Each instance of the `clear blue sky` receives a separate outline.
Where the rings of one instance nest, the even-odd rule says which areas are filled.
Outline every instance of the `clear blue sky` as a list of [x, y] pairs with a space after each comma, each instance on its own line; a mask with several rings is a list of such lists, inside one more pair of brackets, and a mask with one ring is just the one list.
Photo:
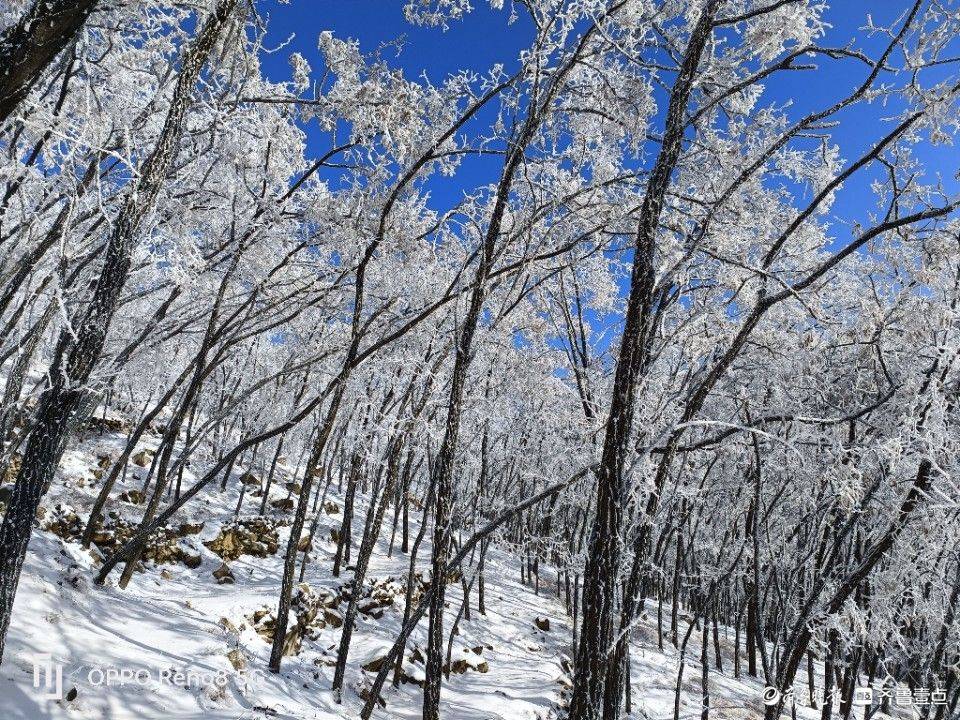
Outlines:
[[[439, 81], [447, 74], [466, 67], [482, 72], [497, 62], [514, 68], [518, 52], [531, 38], [531, 26], [522, 15], [514, 25], [507, 25], [509, 10], [491, 11], [487, 0], [472, 0], [476, 11], [447, 30], [413, 27], [403, 17], [403, 0], [292, 0], [287, 5], [274, 0], [262, 0], [257, 6], [270, 17], [270, 41], [277, 45], [291, 38], [287, 47], [265, 60], [267, 72], [274, 80], [290, 79], [287, 57], [294, 50], [305, 56], [316, 71], [323, 68], [317, 48], [318, 33], [331, 29], [337, 37], [358, 39], [363, 52], [375, 51], [381, 44], [404, 38], [402, 52], [388, 50], [390, 61], [412, 78], [426, 72], [432, 80]], [[767, 84], [766, 102], [793, 101], [796, 114], [823, 106], [854, 88], [866, 76], [863, 64], [818, 59], [822, 72], [782, 73]], [[907, 0], [833, 0], [825, 17], [832, 27], [823, 45], [849, 45], [872, 51], [883, 44], [884, 38], [870, 38], [862, 28], [870, 12], [878, 25], [897, 16], [910, 4]], [[861, 108], [849, 112], [838, 129], [832, 131], [845, 159], [854, 158], [883, 134], [877, 118], [893, 114], [893, 109]], [[440, 208], [461, 195], [461, 189], [493, 178], [481, 161], [465, 164], [456, 178], [430, 185], [434, 203]], [[846, 220], [862, 220], [875, 205], [867, 189], [870, 176], [865, 174], [858, 182], [850, 183], [838, 197], [835, 213]], [[921, 155], [929, 170], [942, 172], [949, 181], [960, 166], [957, 148], [924, 148]], [[321, 154], [329, 145], [315, 128], [308, 128], [312, 153]], [[846, 231], [836, 226], [836, 239], [841, 246], [850, 238]]]

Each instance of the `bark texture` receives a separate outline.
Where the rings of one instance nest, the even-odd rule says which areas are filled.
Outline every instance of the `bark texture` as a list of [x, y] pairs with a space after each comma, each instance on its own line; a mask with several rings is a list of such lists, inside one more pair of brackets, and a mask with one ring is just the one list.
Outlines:
[[98, 4], [98, 0], [36, 0], [19, 22], [7, 29], [0, 37], [0, 124], [4, 123], [26, 96], [44, 71], [75, 38], [91, 13]]
[[49, 374], [52, 383], [41, 395], [11, 499], [0, 530], [0, 660], [22, 566], [38, 506], [53, 476], [71, 429], [92, 395], [89, 380], [100, 359], [121, 292], [129, 274], [132, 252], [143, 222], [152, 210], [175, 154], [194, 86], [223, 26], [233, 11], [237, 0], [220, 0], [214, 13], [207, 19], [194, 42], [185, 55], [166, 118], [155, 148], [141, 168], [140, 176], [123, 205], [105, 249], [104, 263], [90, 302], [77, 324], [76, 335], [66, 332], [61, 334]]

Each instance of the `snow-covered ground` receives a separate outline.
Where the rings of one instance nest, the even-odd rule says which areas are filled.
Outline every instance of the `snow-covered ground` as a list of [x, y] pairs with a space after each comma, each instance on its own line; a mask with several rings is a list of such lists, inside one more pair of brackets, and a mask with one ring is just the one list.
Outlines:
[[[297, 656], [285, 657], [279, 676], [266, 671], [270, 645], [254, 628], [254, 612], [275, 610], [284, 548], [290, 530], [281, 523], [288, 513], [274, 508], [280, 551], [264, 558], [245, 555], [228, 563], [236, 582], [218, 585], [212, 574], [223, 561], [206, 545], [234, 515], [238, 482], [224, 492], [215, 486], [186, 506], [177, 522], [205, 522], [202, 531], [179, 539], [180, 546], [203, 560], [196, 570], [181, 564], [147, 564], [124, 591], [116, 587], [117, 571], [103, 588], [93, 584], [98, 554], [42, 528], [34, 533], [22, 577], [0, 676], [1, 717], [13, 719], [74, 718], [121, 720], [139, 718], [295, 718], [310, 719], [357, 718], [362, 702], [359, 695], [375, 675], [362, 667], [384, 656], [398, 633], [403, 613], [403, 595], [377, 613], [358, 615], [342, 705], [335, 704], [330, 688], [340, 631], [334, 624], [347, 605], [327, 600], [328, 621], [314, 623]], [[550, 595], [552, 573], [545, 576], [541, 595], [519, 582], [517, 560], [493, 548], [486, 565], [486, 616], [474, 612], [470, 620], [462, 620], [453, 644], [454, 672], [442, 687], [442, 712], [450, 720], [516, 720], [558, 718], [567, 677], [571, 625], [560, 602]], [[654, 616], [641, 622], [631, 649], [633, 716], [661, 720], [672, 719], [678, 654], [668, 642], [664, 651], [657, 650]], [[72, 508], [84, 522], [100, 484], [92, 477], [103, 456], [119, 454], [122, 435], [90, 433], [64, 457], [60, 476], [45, 502], [44, 525], [56, 516], [56, 502], [67, 516]], [[334, 485], [328, 497], [330, 512], [323, 512], [306, 578], [312, 597], [333, 597], [352, 572], [333, 578], [331, 529], [339, 525], [341, 501]], [[734, 679], [727, 673], [711, 670], [712, 718], [762, 718], [762, 685], [753, 679]], [[403, 668], [409, 679], [396, 690], [387, 684], [376, 718], [420, 718], [422, 658], [416, 650], [425, 640], [425, 620], [409, 642]], [[387, 558], [388, 521], [367, 578], [372, 582], [405, 577], [409, 557], [397, 549]], [[695, 637], [688, 648], [681, 711], [682, 718], [700, 717], [699, 649]], [[106, 508], [135, 523], [143, 507], [115, 500]], [[112, 495], [140, 488], [145, 470], [131, 463], [132, 471]], [[462, 602], [459, 583], [450, 584], [447, 632]], [[291, 468], [283, 467], [271, 499], [288, 497], [284, 484], [295, 476]], [[247, 494], [240, 518], [256, 516], [261, 499]], [[820, 714], [801, 707], [797, 717], [812, 720]], [[429, 537], [420, 551], [421, 568], [429, 557]], [[353, 522], [358, 535], [364, 511], [362, 502]]]

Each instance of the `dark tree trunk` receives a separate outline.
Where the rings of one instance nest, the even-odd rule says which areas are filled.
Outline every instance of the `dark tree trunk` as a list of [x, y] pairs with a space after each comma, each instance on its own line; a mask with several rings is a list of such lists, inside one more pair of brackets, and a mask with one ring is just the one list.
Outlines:
[[259, 513], [263, 515], [265, 511], [277, 464], [282, 452], [284, 441], [282, 436], [278, 441], [274, 452], [265, 484], [261, 489], [263, 493], [260, 505]]
[[834, 678], [834, 663], [838, 649], [838, 642], [839, 638], [835, 629], [828, 631], [828, 639], [824, 664], [824, 700], [821, 715], [822, 720], [831, 720], [832, 715], [834, 688], [835, 683]]
[[682, 527], [678, 527], [675, 559], [672, 583], [672, 599], [670, 629], [671, 633], [671, 641], [674, 647], [678, 647], [679, 640], [678, 635], [678, 617], [681, 587], [682, 567], [682, 560], [684, 555], [683, 534]]
[[335, 577], [339, 577], [342, 565], [349, 563], [349, 556], [351, 543], [353, 511], [354, 504], [359, 478], [362, 471], [362, 459], [358, 451], [352, 454], [346, 494], [344, 500], [343, 518], [338, 533], [336, 549], [332, 572]]
[[[219, 312], [227, 287], [241, 256], [242, 248], [236, 248], [230, 267], [224, 274], [219, 286], [202, 341], [194, 364], [194, 373], [188, 386], [166, 428], [159, 452], [160, 459], [157, 467], [156, 486], [149, 500], [140, 523], [141, 529], [152, 521], [158, 511], [163, 494], [168, 482], [168, 473], [170, 461], [184, 421], [198, 398], [204, 379], [209, 373], [207, 358], [217, 334], [216, 329]], [[137, 553], [127, 560], [119, 581], [119, 588], [126, 588], [141, 554]], [[232, 468], [232, 464], [228, 468], [224, 483]], [[179, 463], [179, 469], [183, 469], [183, 463]]]
[[[360, 714], [361, 720], [369, 720], [378, 702], [379, 695], [390, 669], [402, 661], [402, 653], [409, 635], [423, 617], [431, 602], [434, 588], [431, 586], [416, 608], [406, 615], [403, 626], [399, 635], [388, 653], [369, 690], [367, 698]], [[513, 518], [515, 514], [535, 505], [550, 497], [584, 476], [586, 472], [581, 470], [568, 480], [550, 486], [519, 504], [513, 507], [472, 534], [444, 569], [445, 576], [458, 567], [478, 543], [486, 539], [506, 522]]]
[[47, 67], [52, 63], [59, 53], [71, 44], [97, 4], [99, 0], [36, 0], [24, 16], [0, 35], [0, 84], [0, 126], [4, 123], [26, 96]]
[[478, 587], [477, 608], [480, 615], [486, 615], [485, 592], [485, 577], [484, 573], [486, 552], [489, 541], [481, 541], [480, 557], [477, 572], [478, 579], [477, 581]]
[[[403, 626], [406, 626], [413, 612], [413, 597], [416, 580], [416, 562], [419, 550], [426, 533], [428, 519], [432, 509], [435, 495], [435, 487], [431, 478], [424, 502], [420, 528], [410, 551], [405, 595]], [[405, 643], [399, 649], [394, 670], [393, 684], [396, 688], [401, 680], [403, 655]]]
[[431, 473], [436, 491], [436, 504], [431, 567], [431, 587], [422, 720], [438, 720], [443, 656], [443, 616], [447, 566], [450, 554], [450, 538], [452, 515], [452, 479], [459, 438], [460, 422], [469, 368], [473, 353], [473, 344], [487, 290], [486, 286], [514, 178], [540, 119], [536, 110], [531, 110], [516, 141], [505, 160], [489, 222], [484, 237], [468, 307], [456, 338], [451, 385], [443, 438], [438, 456]]
[[717, 671], [723, 673], [723, 667], [719, 635], [717, 612], [715, 607], [712, 614], [713, 626], [713, 632], [712, 630], [713, 639], [715, 663]]
[[347, 369], [357, 348], [353, 341], [344, 368], [337, 380], [329, 406], [314, 443], [306, 468], [285, 554], [284, 569], [278, 606], [276, 626], [269, 664], [270, 669], [275, 673], [279, 673], [282, 658], [296, 568], [296, 558], [305, 520], [314, 479], [332, 430], [335, 419], [345, 390]]
[[434, 525], [429, 619], [423, 703], [423, 720], [439, 720], [439, 706], [443, 656], [443, 614], [445, 598], [446, 568], [450, 554], [450, 538], [452, 514], [452, 476], [457, 447], [463, 401], [474, 336], [479, 319], [484, 297], [484, 288], [493, 254], [493, 244], [499, 233], [499, 218], [505, 209], [506, 193], [504, 189], [496, 224], [492, 223], [484, 249], [469, 309], [458, 338], [444, 437], [434, 470], [436, 491], [436, 509]]
[[710, 699], [709, 690], [709, 631], [710, 623], [708, 613], [705, 609], [703, 617], [703, 623], [701, 639], [701, 685], [702, 699], [701, 720], [709, 720]]
[[393, 492], [399, 470], [400, 455], [403, 443], [402, 438], [398, 436], [394, 439], [388, 452], [385, 486], [378, 500], [376, 491], [371, 498], [365, 530], [358, 554], [354, 574], [353, 589], [344, 618], [332, 687], [336, 702], [341, 702], [343, 685], [350, 644], [355, 624], [360, 596], [372, 553], [379, 536], [386, 507]]
[[663, 578], [662, 577], [658, 579], [658, 593], [657, 616], [657, 628], [658, 648], [663, 651], [663, 610], [664, 588]]
[[220, 0], [213, 15], [206, 21], [184, 59], [164, 125], [153, 152], [142, 165], [135, 191], [129, 195], [116, 220], [104, 254], [104, 263], [91, 300], [77, 326], [76, 335], [65, 332], [61, 335], [50, 371], [51, 385], [42, 393], [12, 497], [0, 530], [0, 659], [11, 615], [13, 603], [37, 508], [54, 474], [65, 444], [70, 426], [90, 391], [86, 386], [100, 358], [121, 291], [127, 280], [133, 250], [141, 224], [154, 205], [174, 155], [194, 86], [223, 25], [234, 8], [237, 0]]
[[752, 583], [748, 587], [748, 591], [749, 595], [747, 603], [745, 642], [747, 651], [747, 671], [749, 675], [756, 677], [758, 673], [757, 664], [757, 645], [759, 641], [757, 634], [757, 616], [755, 599], [756, 595], [755, 589]]
[[679, 648], [679, 658], [677, 674], [677, 681], [675, 687], [673, 720], [680, 720], [680, 706], [682, 691], [682, 685], [686, 664], [686, 651], [688, 643], [695, 626], [695, 620], [690, 620]]
[[[622, 342], [613, 384], [611, 405], [605, 429], [604, 445], [597, 477], [597, 504], [584, 573], [582, 622], [569, 715], [569, 720], [593, 720], [602, 714], [604, 720], [616, 720], [619, 715], [619, 686], [607, 693], [605, 688], [611, 664], [607, 649], [613, 644], [616, 616], [614, 601], [622, 554], [619, 541], [625, 495], [623, 467], [630, 444], [637, 384], [650, 357], [650, 339], [654, 331], [655, 301], [654, 251], [657, 231], [666, 193], [681, 150], [688, 103], [701, 57], [711, 34], [719, 0], [708, 0], [691, 33], [681, 66], [670, 96], [661, 149], [650, 176], [640, 213], [636, 241], [636, 251]], [[618, 673], [612, 673], [612, 681], [617, 687], [621, 680]], [[613, 667], [620, 668], [615, 658]]]

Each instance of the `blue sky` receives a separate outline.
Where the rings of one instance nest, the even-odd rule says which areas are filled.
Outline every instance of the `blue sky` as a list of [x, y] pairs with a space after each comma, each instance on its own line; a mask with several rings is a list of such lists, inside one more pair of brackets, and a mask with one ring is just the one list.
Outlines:
[[[270, 14], [268, 41], [276, 45], [287, 42], [282, 50], [263, 59], [268, 77], [274, 80], [288, 80], [291, 75], [288, 59], [291, 52], [296, 51], [305, 56], [317, 76], [324, 66], [316, 43], [320, 32], [331, 29], [336, 37], [358, 39], [363, 53], [372, 53], [383, 45], [402, 39], [402, 46], [386, 48], [383, 56], [394, 66], [402, 69], [408, 78], [419, 78], [425, 73], [431, 81], [440, 82], [448, 75], [463, 69], [472, 69], [483, 72], [500, 62], [508, 68], [516, 67], [518, 54], [532, 36], [531, 24], [524, 18], [508, 26], [508, 12], [491, 10], [486, 0], [474, 1], [475, 9], [465, 21], [453, 23], [447, 30], [418, 27], [406, 22], [403, 11], [404, 0], [291, 0], [289, 4], [267, 0], [257, 4], [261, 12]], [[435, 179], [430, 182], [431, 205], [438, 208], [447, 208], [462, 199], [463, 190], [495, 179], [500, 162], [497, 158], [468, 158], [461, 165], [455, 178]], [[317, 131], [316, 127], [307, 126], [310, 148], [315, 155], [320, 155], [330, 148], [329, 139]]]
[[[402, 51], [388, 50], [389, 61], [413, 78], [424, 73], [437, 82], [449, 73], [466, 67], [482, 72], [496, 63], [515, 68], [517, 55], [531, 37], [531, 25], [523, 16], [511, 26], [507, 22], [509, 10], [493, 11], [486, 0], [474, 0], [475, 11], [463, 21], [452, 24], [449, 30], [413, 27], [404, 20], [402, 0], [291, 0], [289, 4], [266, 0], [257, 5], [270, 19], [269, 40], [276, 45], [289, 40], [287, 47], [264, 59], [267, 72], [274, 80], [290, 79], [287, 56], [297, 50], [309, 60], [315, 71], [323, 66], [316, 46], [319, 32], [330, 29], [339, 37], [357, 39], [363, 51], [372, 52], [382, 44], [403, 38]], [[764, 102], [793, 102], [795, 115], [825, 106], [861, 83], [868, 70], [857, 62], [819, 59], [822, 71], [782, 73], [768, 83]], [[833, 0], [825, 17], [832, 26], [823, 45], [852, 45], [872, 52], [884, 44], [884, 37], [871, 38], [863, 28], [869, 12], [878, 25], [895, 18], [910, 4], [907, 0]], [[861, 105], [839, 118], [843, 123], [832, 132], [844, 158], [851, 160], [870, 145], [885, 132], [878, 119], [893, 115], [895, 109]], [[492, 180], [490, 160], [477, 160], [465, 164], [454, 179], [430, 184], [434, 205], [444, 208], [461, 196], [462, 189]], [[867, 184], [876, 173], [864, 173], [840, 192], [834, 212], [839, 221], [863, 221], [875, 205]], [[942, 172], [949, 181], [957, 171], [960, 155], [954, 147], [923, 147], [919, 153], [929, 170]], [[319, 154], [328, 148], [327, 141], [316, 128], [307, 127], [312, 153]], [[837, 245], [844, 245], [850, 234], [835, 224]]]

